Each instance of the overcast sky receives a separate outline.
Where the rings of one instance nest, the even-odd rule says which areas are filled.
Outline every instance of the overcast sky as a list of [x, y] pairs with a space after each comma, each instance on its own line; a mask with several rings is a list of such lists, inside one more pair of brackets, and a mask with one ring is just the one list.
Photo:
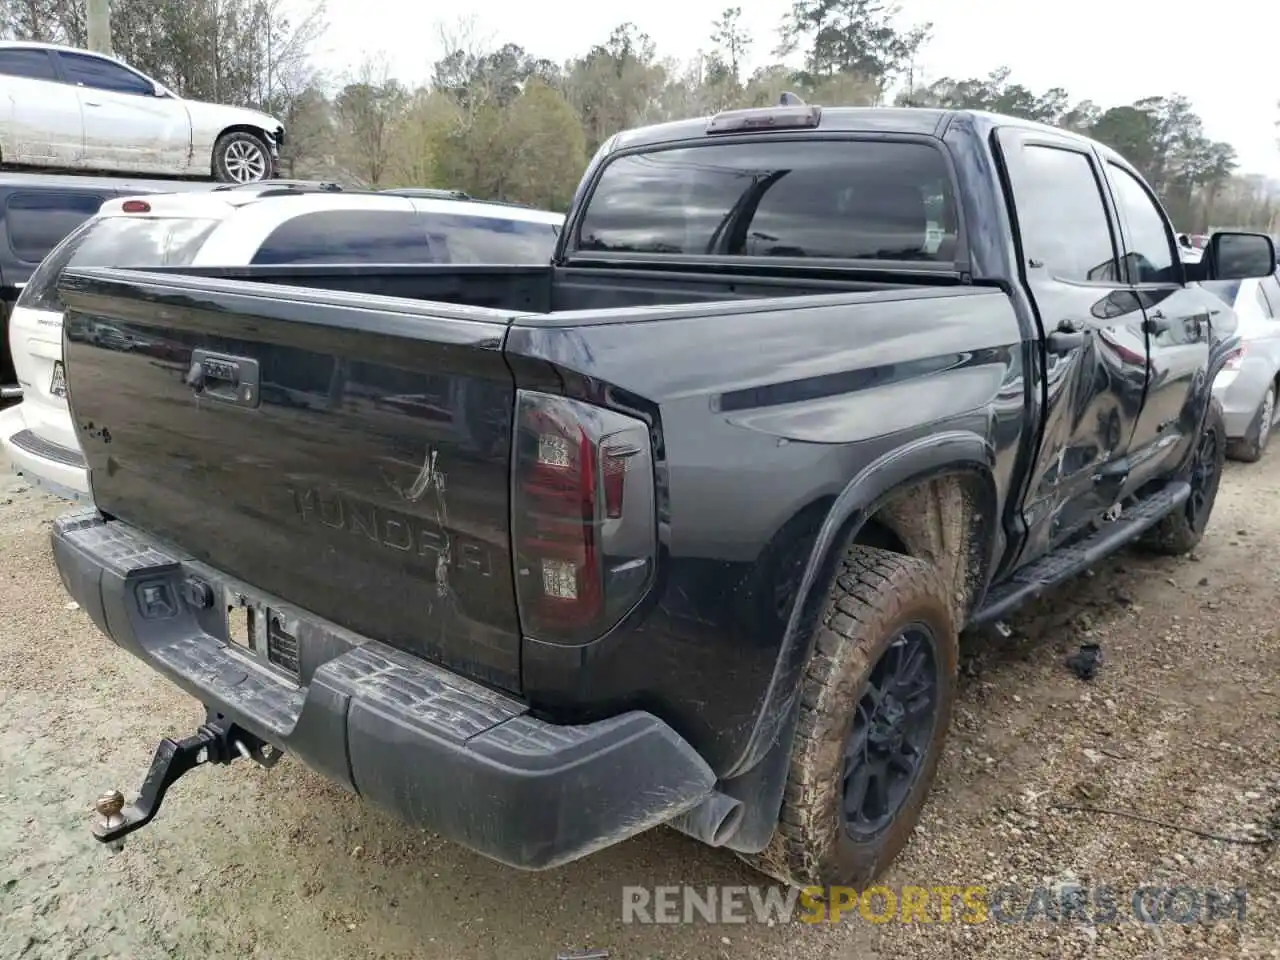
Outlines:
[[[1279, 47], [1270, 4], [1258, 2], [1250, 15], [1245, 0], [1186, 0], [1180, 4], [1093, 0], [1048, 5], [1016, 0], [901, 0], [903, 24], [932, 20], [935, 36], [921, 57], [925, 78], [982, 76], [1001, 64], [1010, 67], [1014, 78], [1038, 92], [1056, 85], [1106, 106], [1177, 92], [1190, 98], [1211, 137], [1233, 143], [1245, 170], [1280, 177], [1276, 104], [1280, 90], [1274, 57]], [[537, 55], [561, 62], [604, 40], [615, 25], [628, 19], [653, 38], [660, 54], [691, 59], [707, 42], [711, 22], [724, 7], [737, 1], [756, 40], [749, 57], [750, 68], [771, 59], [777, 27], [791, 0], [650, 0], [635, 3], [618, 0], [539, 2], [535, 0], [475, 0], [451, 9], [474, 11], [480, 32], [494, 43], [516, 42]], [[413, 0], [328, 0], [329, 30], [322, 43], [326, 65], [337, 71], [358, 62], [366, 52], [385, 51], [397, 75], [410, 83], [424, 80], [440, 51], [433, 22], [451, 8], [423, 2], [418, 20], [412, 19]]]

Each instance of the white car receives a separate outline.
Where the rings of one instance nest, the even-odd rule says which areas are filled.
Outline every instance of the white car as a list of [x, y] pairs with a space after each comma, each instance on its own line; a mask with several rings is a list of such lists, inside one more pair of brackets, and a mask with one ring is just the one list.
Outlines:
[[253, 182], [275, 177], [285, 132], [280, 120], [253, 110], [180, 98], [156, 81], [112, 57], [77, 48], [32, 42], [4, 41], [0, 43], [0, 163], [37, 167], [210, 177], [227, 182]]
[[1273, 430], [1280, 417], [1278, 395], [1280, 384], [1280, 277], [1279, 273], [1270, 277], [1205, 283], [1205, 287], [1219, 296], [1232, 308], [1238, 319], [1237, 332], [1241, 340], [1214, 381], [1213, 392], [1222, 401], [1228, 442], [1227, 453], [1234, 459], [1255, 463], [1265, 454]]
[[[343, 192], [325, 188], [277, 187], [268, 184], [195, 193], [156, 194], [111, 200], [52, 250], [31, 277], [14, 306], [9, 323], [9, 341], [23, 402], [0, 412], [0, 443], [16, 471], [51, 493], [72, 500], [89, 499], [87, 473], [66, 400], [62, 355], [63, 308], [55, 285], [67, 266], [240, 266], [256, 264], [390, 264], [445, 263], [509, 265], [550, 263], [564, 215], [507, 204], [443, 198], [442, 191]], [[106, 324], [91, 328], [89, 338], [114, 350], [160, 352], [166, 346]]]

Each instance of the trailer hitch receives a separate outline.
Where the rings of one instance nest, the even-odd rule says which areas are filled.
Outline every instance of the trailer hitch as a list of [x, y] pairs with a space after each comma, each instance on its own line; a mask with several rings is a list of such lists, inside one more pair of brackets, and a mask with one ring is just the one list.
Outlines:
[[114, 789], [101, 794], [93, 806], [99, 818], [92, 826], [94, 837], [101, 842], [119, 844], [123, 837], [146, 825], [156, 816], [169, 788], [186, 773], [204, 764], [227, 764], [240, 757], [251, 759], [265, 767], [273, 766], [283, 753], [219, 714], [211, 714], [194, 735], [178, 740], [166, 738], [160, 742], [136, 800], [126, 808], [123, 792]]

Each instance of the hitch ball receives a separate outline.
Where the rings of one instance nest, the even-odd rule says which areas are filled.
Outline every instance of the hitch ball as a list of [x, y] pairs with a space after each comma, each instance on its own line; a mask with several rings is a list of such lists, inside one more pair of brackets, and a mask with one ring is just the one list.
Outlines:
[[124, 821], [122, 814], [125, 802], [123, 794], [118, 790], [114, 789], [101, 794], [95, 802], [95, 810], [102, 819], [102, 827], [110, 829], [120, 826]]

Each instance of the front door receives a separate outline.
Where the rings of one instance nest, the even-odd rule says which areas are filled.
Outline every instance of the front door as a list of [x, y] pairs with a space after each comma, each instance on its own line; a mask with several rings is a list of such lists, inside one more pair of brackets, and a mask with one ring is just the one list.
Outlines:
[[63, 75], [79, 94], [84, 122], [84, 164], [90, 168], [145, 173], [174, 174], [186, 172], [189, 152], [189, 121], [185, 106], [176, 99], [156, 95], [154, 85], [144, 77], [108, 60], [87, 54], [59, 52], [58, 57]]
[[1180, 458], [1199, 431], [1204, 394], [1212, 387], [1206, 381], [1212, 325], [1227, 314], [1226, 303], [1197, 284], [1185, 285], [1174, 233], [1147, 186], [1127, 168], [1109, 159], [1105, 166], [1119, 214], [1127, 270], [1144, 310], [1146, 346], [1150, 364], [1146, 399], [1131, 440], [1131, 460], [1135, 483], [1159, 475]]
[[1114, 503], [1126, 481], [1126, 457], [1146, 390], [1147, 360], [1141, 301], [1125, 279], [1120, 265], [1115, 213], [1096, 158], [1087, 144], [1053, 134], [1007, 128], [997, 133], [1021, 238], [1022, 276], [1037, 306], [1044, 379], [1041, 443], [1034, 461], [1024, 511], [1029, 536], [1021, 560], [1031, 560], [1057, 545]]

